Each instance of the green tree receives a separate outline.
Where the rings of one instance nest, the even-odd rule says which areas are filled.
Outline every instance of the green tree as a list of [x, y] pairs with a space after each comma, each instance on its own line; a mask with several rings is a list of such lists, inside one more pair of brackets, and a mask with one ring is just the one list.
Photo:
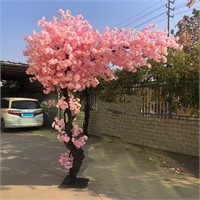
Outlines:
[[139, 68], [136, 73], [133, 73], [126, 70], [120, 69], [116, 69], [114, 72], [115, 76], [119, 78], [118, 79], [107, 82], [101, 79], [100, 82], [101, 83], [97, 88], [99, 95], [99, 97], [103, 99], [105, 101], [109, 102], [113, 101], [118, 102], [124, 102], [127, 94], [132, 94], [133, 92], [133, 86], [138, 84], [141, 83], [141, 80], [144, 79], [144, 74], [146, 70], [146, 69]]
[[199, 24], [200, 10], [198, 10], [194, 9], [191, 17], [185, 15], [182, 20], [179, 21], [177, 25], [178, 29], [177, 33], [176, 31], [176, 36], [179, 36], [179, 44], [180, 42], [183, 46], [183, 49], [186, 51], [190, 51], [198, 42], [200, 38], [199, 29]]
[[191, 114], [198, 114], [199, 102], [198, 90], [199, 74], [199, 49], [200, 51], [199, 45], [196, 45], [188, 54], [184, 51], [180, 51], [175, 53], [172, 51], [168, 57], [168, 64], [160, 63], [154, 63], [152, 67], [148, 72], [148, 80], [155, 80], [156, 84], [153, 85], [154, 89], [162, 85], [162, 98], [166, 98], [166, 101], [170, 101], [170, 97], [172, 102], [172, 112], [176, 108], [180, 107], [191, 108]]
[[[124, 97], [124, 93], [129, 94], [133, 93], [132, 87], [135, 85], [142, 85], [154, 82], [151, 86], [153, 90], [157, 90], [162, 84], [162, 92], [159, 98], [167, 102], [171, 105], [170, 112], [176, 111], [179, 107], [190, 108], [191, 114], [194, 115], [198, 115], [199, 105], [199, 67], [200, 59], [199, 54], [200, 50], [199, 31], [199, 23], [198, 19], [199, 15], [199, 11], [194, 10], [191, 17], [185, 16], [183, 18], [177, 25], [178, 29], [176, 36], [179, 36], [180, 38], [179, 42], [183, 45], [183, 50], [179, 51], [171, 50], [168, 56], [168, 62], [166, 63], [161, 62], [157, 63], [152, 61], [151, 63], [152, 67], [150, 69], [146, 68], [141, 68], [135, 73], [130, 72], [122, 70], [116, 70], [115, 74], [119, 77], [117, 81], [112, 81], [108, 83], [102, 81], [100, 86], [101, 90], [100, 93], [100, 97], [107, 101], [123, 101]], [[154, 98], [158, 98], [157, 96]]]

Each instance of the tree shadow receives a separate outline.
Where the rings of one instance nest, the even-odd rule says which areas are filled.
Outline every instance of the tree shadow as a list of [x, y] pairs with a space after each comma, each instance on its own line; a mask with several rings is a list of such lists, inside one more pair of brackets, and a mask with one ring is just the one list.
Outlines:
[[[199, 167], [197, 158], [178, 154], [175, 154], [134, 145], [130, 148], [121, 144], [115, 142], [107, 141], [97, 137], [90, 136], [89, 140], [84, 148], [85, 156], [78, 177], [83, 182], [75, 187], [64, 186], [60, 184], [68, 173], [64, 171], [58, 162], [60, 154], [65, 150], [65, 146], [57, 140], [55, 135], [48, 129], [38, 131], [34, 130], [12, 132], [8, 132], [2, 135], [1, 140], [1, 180], [2, 190], [9, 190], [11, 185], [21, 186], [25, 185], [35, 190], [39, 186], [56, 186], [61, 190], [71, 190], [78, 192], [82, 189], [88, 188], [90, 191], [90, 195], [96, 196], [98, 194], [101, 198], [105, 197], [117, 199], [183, 199], [198, 199], [199, 195], [199, 186], [198, 171]], [[163, 168], [166, 164], [171, 167], [177, 168], [184, 167], [184, 173], [178, 174], [170, 168]], [[188, 167], [190, 162], [192, 163], [192, 168]], [[184, 162], [185, 166], [182, 165]]]
[[177, 165], [182, 167], [183, 171], [189, 173], [193, 176], [197, 178], [199, 178], [199, 157], [194, 156], [186, 155], [170, 152], [166, 152], [166, 155], [170, 158], [174, 160], [177, 164]]
[[[82, 174], [90, 178], [90, 182], [88, 187], [93, 189], [101, 196], [110, 197], [116, 199], [184, 199], [198, 199], [199, 195], [199, 186], [198, 171], [199, 167], [197, 158], [183, 155], [171, 153], [141, 146], [135, 145], [127, 146], [122, 143], [109, 141], [99, 139], [95, 142], [91, 141], [87, 146], [86, 154], [90, 158], [89, 169], [86, 169]], [[181, 164], [191, 160], [194, 159], [193, 164], [193, 170], [189, 171], [188, 167]], [[180, 173], [172, 169], [180, 169], [181, 167], [185, 167], [182, 173]], [[159, 158], [156, 160], [152, 160], [152, 158]], [[175, 157], [170, 157], [171, 154]], [[180, 158], [177, 161], [176, 158]]]

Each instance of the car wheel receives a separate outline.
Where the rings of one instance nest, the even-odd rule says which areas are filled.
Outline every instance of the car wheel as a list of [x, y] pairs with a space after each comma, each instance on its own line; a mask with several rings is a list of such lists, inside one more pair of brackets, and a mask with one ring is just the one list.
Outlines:
[[6, 131], [4, 119], [1, 119], [1, 131], [4, 132]]

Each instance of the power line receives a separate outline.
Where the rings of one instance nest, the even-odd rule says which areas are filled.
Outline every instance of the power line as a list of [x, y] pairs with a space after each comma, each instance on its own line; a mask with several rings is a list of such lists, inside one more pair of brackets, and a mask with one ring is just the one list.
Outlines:
[[163, 1], [165, 0], [162, 0], [149, 7], [145, 9], [133, 16], [123, 21], [115, 26], [116, 27], [117, 27], [129, 21], [135, 17], [137, 15], [143, 14], [144, 12], [157, 5]]
[[[195, 9], [193, 9], [187, 9], [187, 10], [179, 12], [180, 13], [176, 13], [173, 15], [176, 15], [187, 12], [193, 10]], [[198, 7], [194, 8], [196, 9], [199, 8], [200, 8], [200, 6]]]
[[[176, 15], [186, 12], [193, 10], [194, 9], [188, 9], [183, 11], [173, 14]], [[166, 18], [165, 18], [161, 20], [156, 22], [155, 24], [157, 24], [166, 20], [168, 19]], [[200, 8], [200, 7], [196, 7], [199, 8]]]
[[[174, 15], [177, 15], [194, 9], [189, 9], [176, 13], [172, 16], [170, 14], [169, 10], [173, 10], [178, 9], [185, 7], [187, 7], [187, 5], [186, 3], [182, 4], [180, 4], [172, 8], [171, 9], [169, 4], [172, 3], [176, 2], [177, 0], [172, 1], [168, 0], [168, 6], [167, 4], [161, 5], [163, 6], [158, 7], [150, 12], [147, 13], [131, 21], [130, 20], [134, 18], [134, 16], [118, 24], [116, 27], [120, 25], [125, 24], [122, 26], [126, 27], [129, 26], [135, 22], [137, 21], [137, 22], [143, 19], [147, 16], [151, 14], [155, 11], [156, 11], [165, 6], [168, 8], [168, 11], [162, 13], [144, 22], [140, 24], [135, 26], [134, 28], [137, 28], [153, 20], [158, 18], [163, 15], [166, 14], [168, 15], [168, 17], [160, 20], [157, 22], [155, 23], [157, 24], [163, 21], [167, 20], [167, 18], [174, 17]], [[162, 2], [164, 0], [162, 0], [137, 14], [139, 15], [150, 9], [155, 6]], [[196, 1], [195, 4], [200, 2], [200, 1]], [[121, 25], [120, 29], [122, 27]], [[200, 7], [195, 7], [198, 8]], [[168, 20], [169, 22], [169, 19]], [[131, 22], [128, 22], [129, 21]], [[127, 22], [129, 23], [126, 23]]]
[[[187, 4], [182, 4], [175, 7], [175, 8], [178, 12], [178, 10], [181, 11], [181, 9], [179, 8], [188, 7]], [[183, 19], [183, 15], [180, 14], [185, 12], [187, 11], [183, 11], [178, 13], [174, 14], [177, 15], [179, 14]], [[196, 3], [195, 1], [193, 5], [196, 5], [194, 4], [199, 3], [200, 1], [196, 1]], [[199, 4], [197, 4], [197, 5], [198, 5]]]
[[[175, 9], [184, 8], [182, 7], [187, 7], [187, 3], [183, 3], [185, 4], [181, 4], [174, 7]], [[196, 1], [196, 3], [195, 1], [193, 5], [195, 5], [195, 4], [200, 2], [200, 1]]]
[[[132, 24], [136, 21], [138, 21], [142, 19], [151, 14], [152, 14], [152, 12], [156, 11], [161, 8], [165, 6], [166, 5], [163, 5], [159, 7], [146, 14], [141, 17], [137, 18], [134, 20], [124, 25], [125, 27], [131, 25]], [[120, 28], [121, 28], [121, 27], [120, 26]]]
[[167, 17], [161, 20], [156, 22], [155, 24], [157, 24], [163, 21], [167, 20]]
[[136, 28], [137, 28], [155, 19], [163, 15], [164, 14], [166, 14], [166, 12], [164, 12], [152, 18], [147, 21], [145, 21], [145, 22], [140, 24], [135, 27]]
[[176, 9], [183, 8], [181, 7], [186, 7], [188, 5], [185, 3], [183, 4], [181, 4], [174, 7]]
[[[155, 19], [165, 14], [167, 14], [168, 24], [168, 33], [170, 30], [170, 18], [174, 16], [171, 16], [170, 13], [171, 10], [174, 11], [174, 8], [171, 8], [171, 3], [175, 4], [173, 3], [176, 1], [171, 2], [173, 1], [168, 0], [168, 4], [166, 4], [166, 6], [168, 9], [168, 11], [166, 12], [164, 12], [146, 21], [136, 26], [135, 28], [137, 28]], [[163, 19], [156, 23], [159, 23], [165, 20], [167, 20], [165, 19], [167, 18]]]

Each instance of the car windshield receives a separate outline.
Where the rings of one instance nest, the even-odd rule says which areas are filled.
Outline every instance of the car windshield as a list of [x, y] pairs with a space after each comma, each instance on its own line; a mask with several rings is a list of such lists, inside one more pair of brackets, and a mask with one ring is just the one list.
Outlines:
[[18, 101], [13, 101], [11, 105], [11, 108], [18, 109], [36, 109], [41, 108], [40, 104], [38, 103], [40, 102], [34, 101], [25, 100], [22, 100]]

